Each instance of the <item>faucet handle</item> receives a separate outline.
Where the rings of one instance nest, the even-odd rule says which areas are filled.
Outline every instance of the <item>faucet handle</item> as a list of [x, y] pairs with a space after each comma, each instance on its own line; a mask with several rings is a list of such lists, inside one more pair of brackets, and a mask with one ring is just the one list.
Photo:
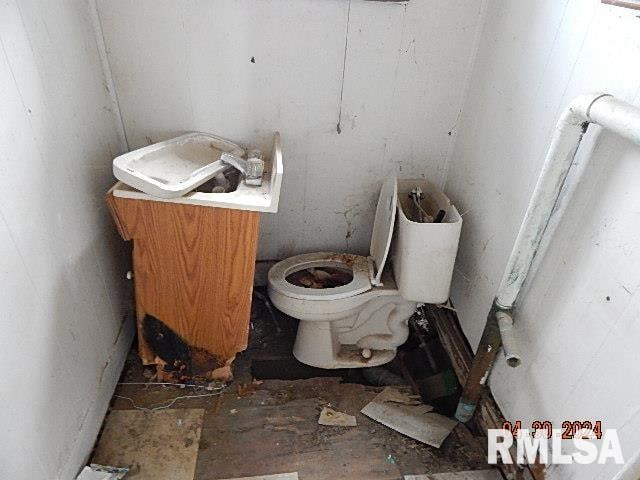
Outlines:
[[248, 151], [248, 158], [247, 162], [248, 166], [246, 174], [245, 183], [248, 185], [257, 186], [261, 186], [262, 182], [262, 178], [264, 173], [264, 163], [262, 151], [255, 149]]
[[260, 158], [252, 157], [247, 160], [245, 160], [239, 157], [225, 152], [220, 157], [220, 161], [225, 164], [230, 165], [240, 171], [245, 177], [245, 184], [252, 186], [260, 186], [262, 183], [262, 178], [264, 171], [264, 161]]

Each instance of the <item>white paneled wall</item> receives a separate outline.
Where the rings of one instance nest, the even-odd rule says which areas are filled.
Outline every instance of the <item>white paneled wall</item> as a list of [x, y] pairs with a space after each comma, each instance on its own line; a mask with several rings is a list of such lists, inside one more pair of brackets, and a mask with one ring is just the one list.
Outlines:
[[130, 148], [138, 147], [191, 130], [209, 131], [239, 141], [267, 146], [273, 130], [280, 130], [284, 140], [285, 172], [279, 214], [263, 216], [259, 258], [278, 259], [306, 251], [327, 249], [367, 252], [376, 198], [382, 178], [394, 173], [406, 177], [426, 177], [440, 184], [445, 180], [447, 165], [481, 17], [481, 2], [470, 0], [439, 1], [413, 0], [405, 4], [352, 0], [99, 0], [100, 16]]
[[[207, 131], [266, 148], [275, 129], [283, 133], [285, 173], [279, 214], [263, 216], [259, 258], [276, 259], [318, 248], [366, 252], [379, 185], [386, 176], [423, 177], [444, 185], [465, 219], [452, 294], [466, 333], [475, 346], [539, 171], [558, 113], [576, 94], [601, 89], [640, 106], [640, 22], [633, 12], [600, 4], [600, 0], [451, 0], [413, 0], [403, 3], [356, 0], [97, 0], [98, 10], [92, 11], [93, 1], [0, 0], [0, 305], [0, 361], [5, 368], [0, 395], [0, 477], [15, 480], [38, 478], [70, 479], [91, 448], [131, 335], [122, 325], [122, 303], [127, 301], [120, 247], [101, 197], [112, 181], [111, 159], [127, 147], [135, 148], [191, 130]], [[585, 176], [519, 313], [517, 329], [524, 342], [524, 365], [513, 371], [500, 359], [490, 380], [495, 395], [507, 418], [524, 420], [603, 420], [605, 428], [618, 428], [627, 458], [640, 446], [637, 367], [640, 363], [640, 249], [640, 149], [611, 136], [592, 130], [578, 159]], [[618, 466], [550, 467], [549, 479], [609, 480]], [[104, 39], [108, 62], [101, 63], [100, 46]], [[112, 70], [113, 80], [102, 73], [105, 64]], [[98, 18], [102, 33], [91, 28]]]
[[73, 479], [92, 447], [131, 339], [131, 329], [123, 328], [123, 304], [128, 298], [123, 288], [122, 243], [116, 236], [102, 198], [111, 181], [111, 157], [122, 150], [105, 82], [89, 9], [84, 1], [45, 2], [33, 0], [0, 0], [0, 233], [0, 362], [3, 367], [0, 390], [0, 479]]
[[[528, 1], [490, 0], [484, 29], [446, 185], [459, 210], [466, 213], [452, 295], [466, 333], [476, 346], [541, 165], [559, 112], [578, 94], [601, 89], [640, 107], [640, 22], [635, 11], [602, 5], [599, 0]], [[587, 136], [576, 167], [585, 171], [573, 200], [519, 312], [516, 327], [524, 346], [522, 367], [510, 369], [501, 357], [491, 377], [491, 387], [505, 415], [528, 426], [532, 420], [552, 420], [558, 427], [563, 420], [602, 420], [605, 428], [618, 428], [626, 459], [640, 447], [640, 389], [637, 379], [640, 362], [640, 227], [640, 148], [609, 134], [598, 135], [597, 127]], [[558, 466], [549, 468], [548, 479], [609, 480], [620, 467], [612, 465]]]

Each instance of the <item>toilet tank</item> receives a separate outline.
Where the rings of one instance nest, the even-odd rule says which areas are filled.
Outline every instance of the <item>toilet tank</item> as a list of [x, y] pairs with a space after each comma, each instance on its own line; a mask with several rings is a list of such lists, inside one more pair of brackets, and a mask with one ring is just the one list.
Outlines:
[[[436, 304], [448, 301], [454, 265], [457, 252], [462, 223], [462, 218], [445, 194], [431, 183], [423, 179], [398, 179], [398, 190], [397, 216], [392, 247], [392, 265], [397, 286], [403, 298], [412, 301]], [[425, 196], [421, 204], [428, 212], [446, 211], [445, 217], [441, 223], [421, 223], [417, 221], [416, 209], [409, 195], [412, 189], [420, 187]]]

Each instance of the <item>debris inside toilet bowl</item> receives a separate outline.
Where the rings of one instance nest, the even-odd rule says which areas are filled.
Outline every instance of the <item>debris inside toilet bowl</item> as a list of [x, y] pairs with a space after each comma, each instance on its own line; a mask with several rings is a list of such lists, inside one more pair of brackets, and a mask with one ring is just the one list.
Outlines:
[[287, 282], [300, 287], [318, 289], [334, 288], [349, 284], [353, 279], [353, 274], [349, 271], [345, 269], [334, 267], [318, 267], [316, 268], [308, 268], [297, 271], [290, 274], [286, 277]]

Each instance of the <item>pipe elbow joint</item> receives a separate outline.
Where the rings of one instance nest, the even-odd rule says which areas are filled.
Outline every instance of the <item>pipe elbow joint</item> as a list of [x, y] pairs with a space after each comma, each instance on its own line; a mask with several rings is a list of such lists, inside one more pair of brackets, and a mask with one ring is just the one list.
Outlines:
[[590, 115], [591, 108], [595, 102], [604, 97], [609, 97], [613, 95], [601, 92], [593, 92], [578, 96], [566, 107], [558, 123], [563, 125], [567, 124], [572, 125], [580, 125], [592, 122]]
[[509, 311], [499, 310], [495, 314], [496, 321], [497, 321], [503, 348], [503, 352], [508, 365], [514, 368], [518, 367], [521, 363], [521, 357], [518, 339], [514, 329], [513, 317]]

